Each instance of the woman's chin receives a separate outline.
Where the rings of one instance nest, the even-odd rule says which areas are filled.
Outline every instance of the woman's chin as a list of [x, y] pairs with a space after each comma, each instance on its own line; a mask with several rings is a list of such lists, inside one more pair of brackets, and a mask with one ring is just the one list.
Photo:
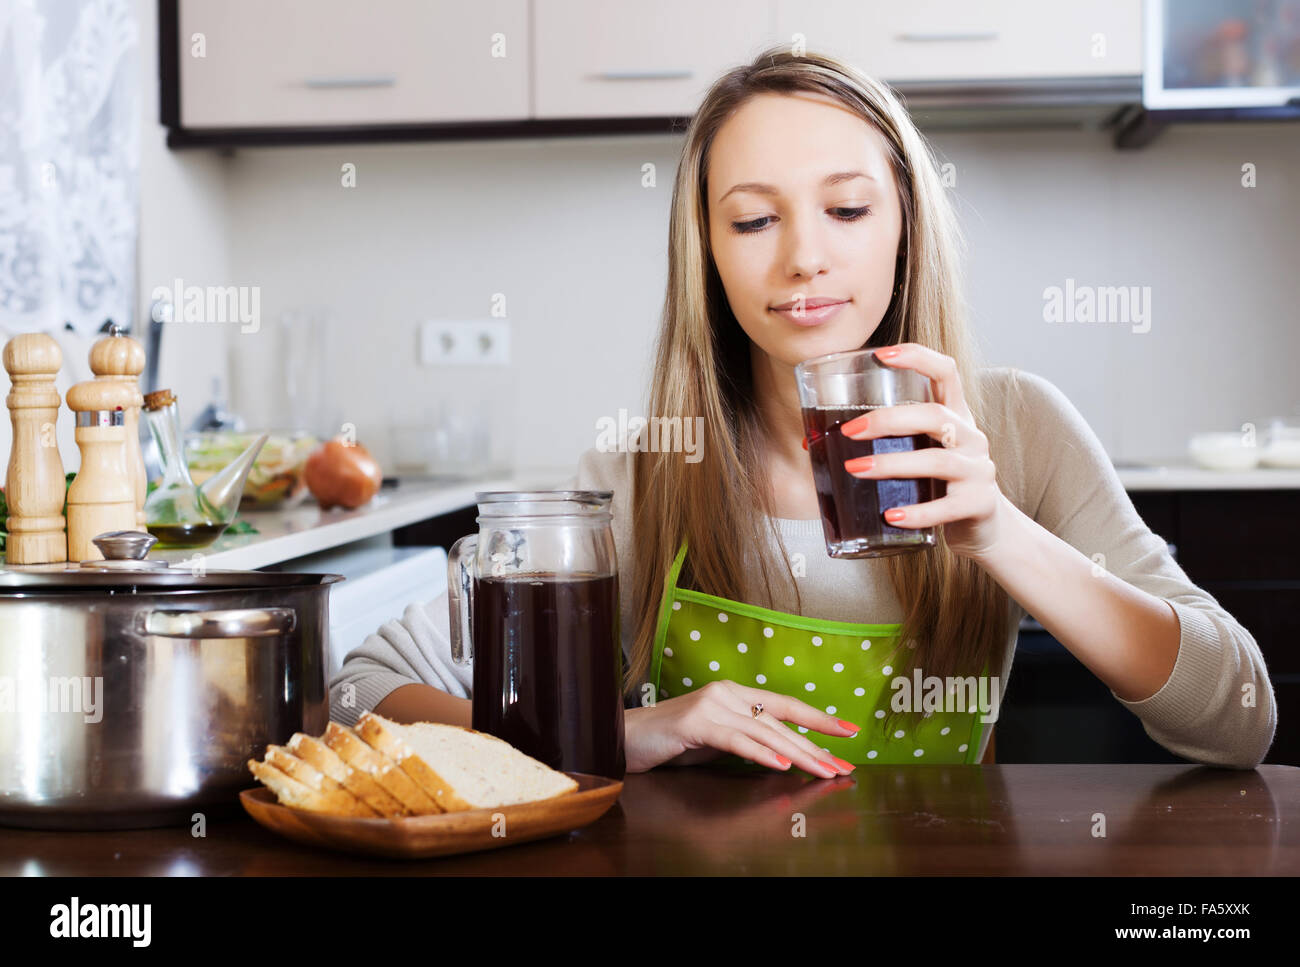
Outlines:
[[788, 351], [782, 354], [784, 358], [793, 360], [792, 366], [814, 357], [836, 353], [861, 349], [869, 338], [870, 334], [834, 332], [830, 331], [808, 330], [790, 341]]

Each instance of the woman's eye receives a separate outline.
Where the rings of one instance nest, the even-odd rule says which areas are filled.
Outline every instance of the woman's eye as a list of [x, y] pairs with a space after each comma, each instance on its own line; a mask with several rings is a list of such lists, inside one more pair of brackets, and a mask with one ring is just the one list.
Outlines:
[[844, 221], [853, 221], [864, 216], [870, 212], [869, 205], [857, 208], [836, 208], [831, 210], [840, 214], [836, 215]]
[[[749, 221], [731, 223], [733, 229], [736, 233], [745, 234], [759, 232], [767, 227], [766, 223], [771, 221], [771, 215]], [[870, 213], [870, 206], [865, 206], [856, 208], [838, 207], [829, 210], [841, 221], [849, 222], [854, 221]]]

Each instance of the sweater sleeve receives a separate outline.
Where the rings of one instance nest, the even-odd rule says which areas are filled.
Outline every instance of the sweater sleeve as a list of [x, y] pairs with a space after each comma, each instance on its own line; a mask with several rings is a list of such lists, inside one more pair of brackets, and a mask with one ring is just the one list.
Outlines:
[[[472, 698], [473, 665], [455, 663], [451, 656], [449, 594], [446, 589], [431, 601], [408, 603], [401, 617], [386, 622], [348, 654], [330, 684], [330, 719], [351, 727], [364, 711], [372, 710], [392, 691], [407, 684], [425, 683], [460, 698]], [[560, 485], [555, 489], [584, 489], [581, 472]]]
[[1272, 742], [1276, 725], [1275, 698], [1262, 654], [1253, 636], [1210, 595], [1193, 584], [1170, 554], [1166, 542], [1148, 528], [1135, 509], [1101, 443], [1077, 409], [1054, 384], [1035, 374], [1018, 371], [1020, 392], [1013, 395], [1024, 490], [1023, 512], [1125, 582], [1169, 603], [1180, 622], [1180, 643], [1176, 662], [1166, 683], [1149, 698], [1134, 702], [1111, 696], [1140, 718], [1147, 734], [1164, 748], [1189, 760], [1224, 767], [1253, 768], [1261, 762]]

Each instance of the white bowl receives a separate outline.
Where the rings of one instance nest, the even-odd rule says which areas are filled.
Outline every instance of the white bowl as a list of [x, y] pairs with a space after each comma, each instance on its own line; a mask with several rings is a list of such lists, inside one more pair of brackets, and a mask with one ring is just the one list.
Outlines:
[[1300, 440], [1279, 438], [1274, 438], [1264, 446], [1260, 455], [1260, 463], [1265, 466], [1280, 468], [1300, 468]]
[[1231, 471], [1254, 469], [1260, 460], [1261, 447], [1246, 444], [1239, 432], [1219, 433], [1203, 433], [1192, 436], [1189, 443], [1189, 455], [1194, 463], [1206, 469]]

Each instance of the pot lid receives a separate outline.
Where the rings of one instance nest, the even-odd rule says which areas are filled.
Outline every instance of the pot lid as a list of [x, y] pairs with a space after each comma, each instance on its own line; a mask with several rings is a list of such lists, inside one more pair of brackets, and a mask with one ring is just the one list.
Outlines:
[[8, 565], [0, 575], [0, 596], [16, 596], [29, 594], [174, 592], [187, 590], [208, 592], [223, 590], [309, 587], [335, 583], [345, 578], [336, 574], [303, 574], [241, 570], [206, 569], [200, 558], [179, 566], [170, 566], [167, 561], [146, 559], [147, 552], [158, 539], [152, 535], [138, 531], [115, 531], [99, 535], [91, 540], [104, 555], [104, 560], [33, 565]]

